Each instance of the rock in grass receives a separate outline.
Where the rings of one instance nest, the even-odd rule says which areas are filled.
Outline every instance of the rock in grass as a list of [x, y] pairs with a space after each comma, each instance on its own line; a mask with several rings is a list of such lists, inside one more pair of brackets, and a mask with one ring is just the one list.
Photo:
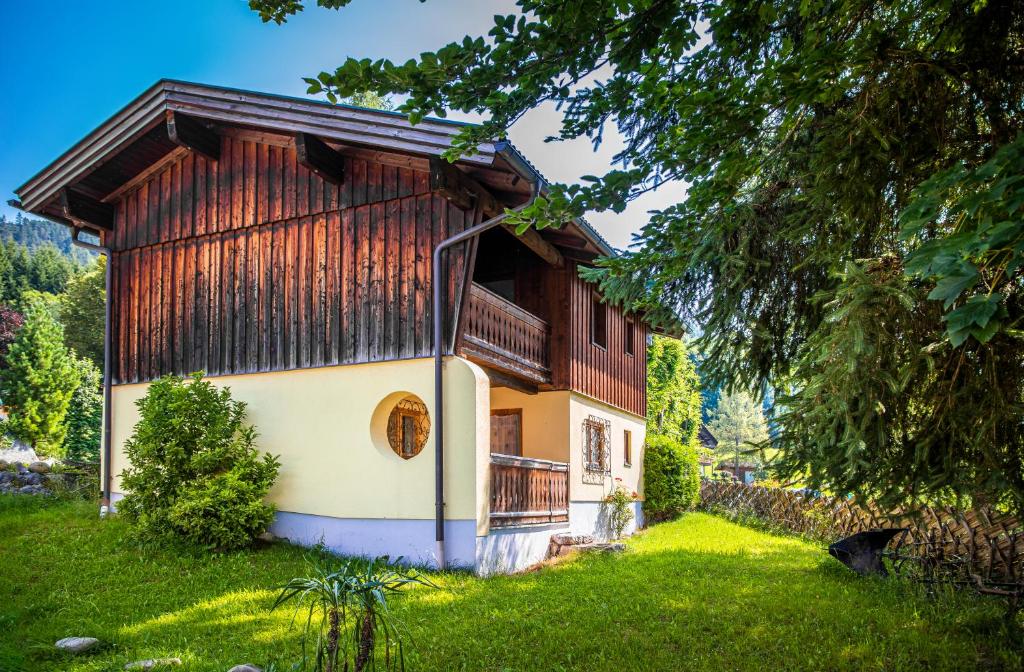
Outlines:
[[138, 670], [147, 671], [162, 667], [179, 666], [182, 664], [181, 658], [169, 658], [147, 659], [126, 664], [124, 670]]
[[55, 644], [55, 648], [65, 651], [76, 654], [85, 652], [95, 647], [99, 643], [98, 639], [90, 637], [69, 637], [58, 640]]
[[40, 474], [45, 474], [50, 472], [50, 466], [46, 462], [36, 461], [38, 462], [33, 462], [28, 466], [28, 470], [35, 473]]
[[5, 471], [10, 467], [9, 463], [5, 460], [0, 459], [0, 471]]
[[248, 663], [234, 666], [227, 672], [263, 672], [262, 668]]

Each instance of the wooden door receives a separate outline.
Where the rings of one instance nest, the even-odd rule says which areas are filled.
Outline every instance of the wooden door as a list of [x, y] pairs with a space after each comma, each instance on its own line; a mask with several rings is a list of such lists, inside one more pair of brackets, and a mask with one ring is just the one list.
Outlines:
[[491, 429], [490, 452], [496, 454], [522, 456], [522, 409], [499, 409], [491, 411]]

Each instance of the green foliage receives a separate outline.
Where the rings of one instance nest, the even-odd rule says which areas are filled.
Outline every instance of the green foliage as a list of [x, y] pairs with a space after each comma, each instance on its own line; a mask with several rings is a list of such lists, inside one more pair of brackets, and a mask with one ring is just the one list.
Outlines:
[[[945, 494], [1006, 498], [1024, 510], [1020, 431], [1024, 416], [1024, 346], [1018, 332], [1024, 313], [1019, 250], [1020, 162], [1015, 144], [1024, 126], [1024, 72], [1017, 65], [1024, 33], [1024, 4], [1011, 0], [770, 2], [657, 2], [650, 0], [520, 0], [514, 13], [496, 16], [488, 36], [469, 36], [403, 63], [352, 59], [310, 80], [310, 92], [345, 97], [362, 90], [408, 95], [398, 108], [414, 121], [453, 110], [481, 114], [485, 123], [463, 128], [447, 156], [471, 155], [480, 142], [506, 136], [511, 125], [544, 100], [563, 111], [557, 139], [588, 138], [599, 144], [609, 123], [624, 137], [613, 169], [575, 185], [557, 185], [511, 220], [521, 227], [558, 225], [589, 210], [620, 210], [631, 200], [669, 180], [687, 183], [686, 200], [651, 214], [635, 249], [589, 273], [610, 296], [667, 323], [677, 316], [702, 328], [703, 381], [709, 388], [790, 389], [789, 403], [818, 410], [815, 436], [808, 437], [794, 412], [779, 420], [791, 475], [814, 474], [813, 486], [884, 490], [890, 498]], [[869, 334], [870, 348], [832, 359], [820, 344], [846, 339], [841, 330], [864, 334], [877, 328], [886, 341]], [[252, 4], [266, 20], [283, 21], [304, 6], [299, 0], [260, 0]], [[903, 296], [899, 302], [877, 295], [872, 310], [844, 310], [852, 296], [871, 287]], [[904, 276], [904, 260], [911, 278], [860, 282], [886, 266]], [[964, 479], [959, 470], [985, 451], [999, 457], [987, 458]], [[939, 419], [960, 405], [949, 421], [906, 425], [901, 417]], [[914, 387], [903, 384], [924, 359], [933, 378], [913, 373]], [[841, 374], [837, 358], [856, 365], [851, 375]], [[937, 300], [953, 302], [937, 311], [925, 305]], [[804, 451], [799, 444], [810, 437], [817, 447]], [[890, 357], [888, 351], [910, 353], [911, 359]], [[861, 402], [882, 395], [888, 404]], [[912, 460], [889, 459], [917, 451]], [[877, 391], [889, 380], [893, 393]]]
[[13, 445], [13, 440], [8, 431], [8, 424], [6, 420], [0, 420], [0, 451], [4, 451], [10, 449]]
[[63, 344], [63, 328], [56, 322], [43, 304], [36, 302], [29, 307], [24, 325], [17, 333], [7, 353], [5, 369], [0, 370], [0, 396], [9, 413], [8, 428], [15, 436], [29, 443], [42, 455], [62, 457], [66, 425], [65, 420], [70, 400], [79, 383], [73, 358]]
[[622, 538], [624, 532], [634, 517], [633, 504], [637, 499], [637, 493], [629, 491], [620, 484], [621, 479], [617, 479], [611, 492], [605, 496], [602, 502], [607, 521], [609, 536], [612, 540], [618, 540]]
[[[923, 494], [941, 502], [970, 497], [976, 503], [1020, 507], [1024, 484], [1024, 439], [1019, 426], [1006, 422], [1020, 413], [1020, 398], [991, 397], [992, 391], [1023, 384], [1021, 367], [1009, 364], [1001, 352], [972, 338], [957, 348], [932, 330], [944, 311], [941, 302], [926, 299], [927, 288], [907, 279], [897, 258], [892, 257], [868, 263], [849, 263], [840, 288], [823, 307], [837, 327], [814, 335], [807, 345], [809, 353], [795, 375], [806, 382], [800, 393], [780, 396], [782, 434], [777, 438], [786, 448], [781, 457], [780, 471], [799, 476], [806, 467], [811, 487], [827, 482], [834, 492], [856, 492], [890, 507]], [[858, 390], [857, 398], [847, 396], [849, 388]]]
[[71, 398], [66, 417], [67, 432], [64, 441], [63, 456], [68, 459], [87, 462], [99, 462], [102, 415], [101, 372], [90, 360], [82, 358], [75, 361], [77, 372], [76, 377], [80, 381]]
[[701, 387], [694, 363], [683, 340], [655, 335], [648, 351], [647, 380], [648, 415], [647, 428], [648, 433], [664, 434], [673, 437], [685, 445], [693, 445], [697, 440], [701, 422]]
[[[308, 662], [307, 642], [315, 636], [313, 660], [315, 672], [349, 670], [377, 669], [382, 662], [384, 670], [405, 670], [404, 634], [389, 608], [388, 599], [410, 585], [438, 587], [426, 577], [413, 570], [407, 571], [390, 563], [386, 556], [367, 563], [349, 560], [332, 570], [325, 561], [314, 564], [310, 576], [294, 578], [283, 586], [271, 610], [293, 601], [298, 611], [305, 605], [306, 616], [303, 637], [303, 670]], [[351, 636], [344, 637], [351, 621]]]
[[738, 463], [743, 455], [753, 458], [747, 461], [760, 462], [766, 444], [769, 438], [768, 430], [761, 404], [742, 391], [722, 396], [709, 427], [718, 442], [717, 450], [720, 457], [731, 457]]
[[13, 241], [9, 240], [0, 243], [0, 302], [20, 310], [24, 310], [34, 301], [32, 292], [45, 295], [53, 295], [61, 293], [80, 268], [53, 245], [46, 243], [32, 250]]
[[698, 453], [693, 445], [685, 445], [670, 436], [653, 434], [647, 437], [644, 455], [644, 514], [651, 523], [675, 517], [696, 505], [700, 498], [700, 474]]
[[985, 344], [1002, 330], [1016, 338], [1024, 337], [1020, 324], [1020, 306], [1012, 297], [1020, 287], [1020, 271], [1024, 262], [1024, 134], [1013, 142], [1000, 148], [991, 159], [974, 169], [968, 169], [962, 162], [930, 178], [915, 190], [915, 200], [901, 215], [901, 238], [916, 244], [906, 259], [906, 271], [910, 276], [926, 279], [935, 285], [927, 298], [943, 302], [947, 335], [953, 346], [961, 346], [970, 336]]
[[249, 545], [272, 522], [274, 507], [263, 502], [278, 473], [279, 461], [266, 453], [261, 457], [254, 445], [256, 434], [254, 428], [245, 424], [245, 403], [232, 400], [229, 389], [218, 389], [196, 373], [189, 382], [176, 376], [166, 376], [151, 384], [145, 396], [137, 402], [140, 418], [125, 446], [125, 453], [130, 465], [121, 475], [121, 482], [127, 492], [117, 508], [132, 524], [135, 536], [141, 540], [168, 541], [177, 540], [215, 550], [233, 550]]
[[343, 101], [348, 104], [368, 108], [389, 111], [393, 109], [394, 105], [390, 97], [381, 95], [370, 91], [357, 92]]
[[103, 342], [105, 303], [105, 278], [106, 256], [99, 256], [85, 272], [75, 277], [69, 282], [65, 291], [59, 298], [59, 311], [60, 319], [65, 328], [65, 341], [68, 347], [74, 350], [79, 356], [88, 358], [101, 370], [103, 365]]

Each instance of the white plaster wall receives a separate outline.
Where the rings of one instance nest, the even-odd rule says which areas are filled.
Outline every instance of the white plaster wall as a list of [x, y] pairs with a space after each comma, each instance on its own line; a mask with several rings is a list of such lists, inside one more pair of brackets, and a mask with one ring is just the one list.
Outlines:
[[[258, 449], [280, 456], [281, 470], [269, 497], [281, 511], [336, 518], [434, 520], [434, 442], [433, 363], [431, 359], [412, 360], [208, 378], [214, 385], [230, 387], [233, 398], [247, 402], [247, 419], [258, 429]], [[448, 519], [478, 521], [477, 483], [481, 457], [489, 452], [489, 424], [481, 428], [477, 417], [489, 417], [488, 382], [484, 373], [469, 361], [451, 357], [445, 360], [445, 457], [446, 515]], [[373, 420], [380, 402], [412, 393], [423, 401], [431, 414], [431, 430], [422, 453], [406, 461], [392, 451]], [[114, 386], [112, 403], [113, 491], [120, 492], [119, 474], [127, 465], [122, 448], [139, 417], [135, 402], [147, 392], [148, 384]], [[386, 412], [377, 414], [378, 424], [388, 416]]]
[[564, 524], [492, 530], [489, 535], [477, 537], [476, 548], [476, 572], [482, 576], [522, 571], [546, 559], [551, 535], [567, 533], [569, 527]]
[[[570, 502], [599, 502], [611, 491], [617, 477], [623, 487], [630, 491], [636, 491], [642, 500], [642, 481], [643, 450], [646, 427], [645, 419], [607, 405], [583, 395], [572, 393], [569, 403], [570, 471]], [[610, 448], [611, 472], [597, 483], [585, 482], [583, 464], [583, 423], [591, 415], [610, 422]], [[632, 432], [632, 460], [630, 466], [626, 466], [624, 460], [624, 429]]]
[[[601, 502], [583, 501], [570, 502], [569, 510], [570, 532], [574, 535], [592, 535], [596, 541], [609, 541], [609, 532], [606, 511]], [[624, 536], [630, 536], [643, 526], [643, 520], [642, 502], [633, 502], [633, 519], [624, 530]]]

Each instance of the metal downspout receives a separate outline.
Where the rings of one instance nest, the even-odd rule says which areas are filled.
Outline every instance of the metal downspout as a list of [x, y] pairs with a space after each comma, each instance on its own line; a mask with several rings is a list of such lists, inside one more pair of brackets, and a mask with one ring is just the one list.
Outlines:
[[434, 362], [434, 396], [435, 468], [435, 519], [436, 557], [439, 570], [446, 567], [445, 545], [444, 476], [443, 433], [444, 429], [443, 408], [443, 357], [444, 353], [442, 303], [442, 283], [437, 280], [442, 277], [442, 255], [448, 248], [473, 238], [484, 232], [497, 226], [510, 215], [520, 211], [532, 203], [538, 194], [540, 185], [539, 180], [532, 183], [532, 192], [529, 200], [525, 203], [441, 241], [435, 248], [432, 255], [432, 310]]
[[72, 243], [76, 246], [102, 254], [106, 257], [105, 270], [104, 346], [103, 387], [103, 456], [101, 477], [103, 489], [100, 512], [100, 517], [104, 517], [109, 513], [111, 494], [111, 357], [111, 317], [112, 313], [111, 292], [111, 252], [110, 248], [79, 240], [81, 227], [74, 226], [72, 230]]

